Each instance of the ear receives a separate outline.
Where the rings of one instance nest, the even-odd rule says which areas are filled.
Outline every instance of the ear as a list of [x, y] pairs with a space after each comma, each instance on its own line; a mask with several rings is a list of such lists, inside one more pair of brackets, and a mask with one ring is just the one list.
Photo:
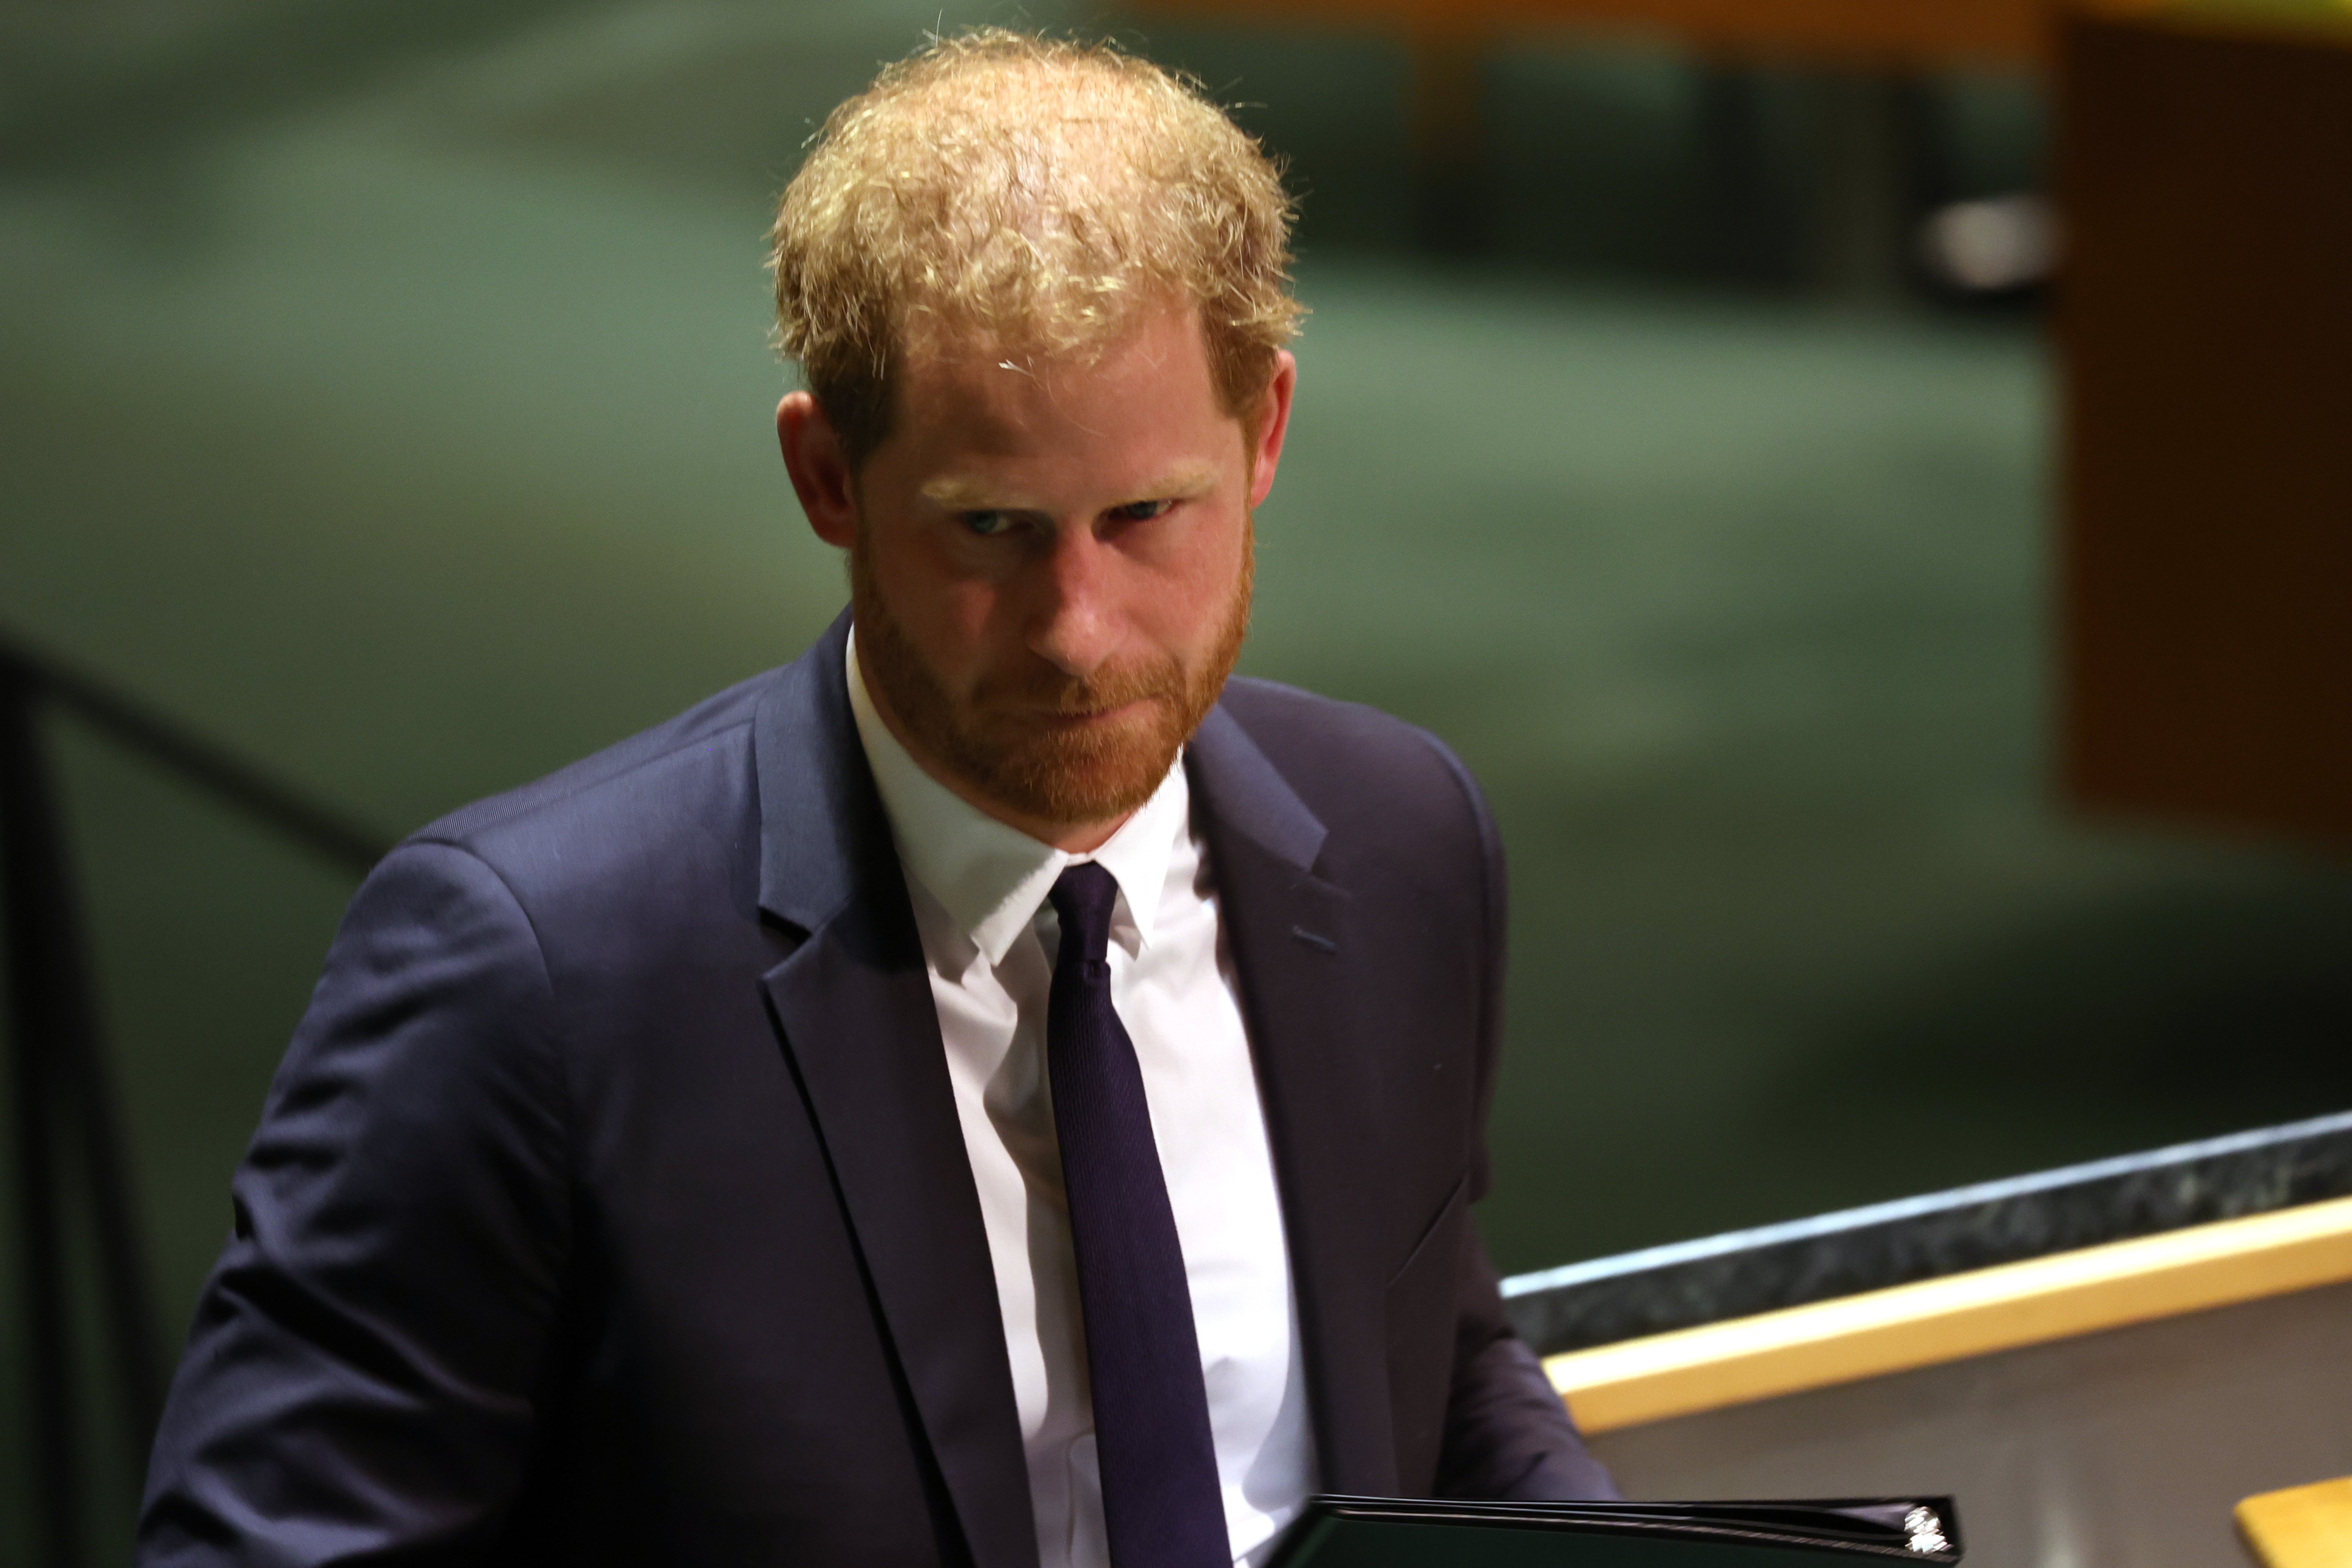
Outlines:
[[1252, 461], [1249, 505], [1254, 509], [1263, 504], [1271, 489], [1286, 433], [1297, 377], [1296, 357], [1286, 349], [1277, 353], [1276, 367], [1265, 392], [1250, 412], [1247, 430]]
[[820, 539], [838, 548], [849, 549], [856, 540], [857, 517], [853, 485], [854, 474], [840, 437], [811, 394], [797, 390], [782, 398], [777, 408], [777, 430], [783, 460], [795, 492], [811, 526]]

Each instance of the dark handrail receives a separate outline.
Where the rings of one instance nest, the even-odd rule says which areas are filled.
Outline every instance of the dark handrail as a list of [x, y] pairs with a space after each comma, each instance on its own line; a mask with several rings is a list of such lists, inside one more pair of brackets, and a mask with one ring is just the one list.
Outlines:
[[389, 849], [386, 841], [330, 809], [315, 805], [215, 747], [86, 677], [66, 669], [0, 637], [0, 672], [67, 707], [90, 723], [331, 861], [363, 874]]
[[142, 1473], [163, 1397], [165, 1379], [151, 1276], [125, 1159], [115, 1095], [97, 1026], [79, 905], [38, 722], [40, 703], [48, 700], [326, 858], [362, 874], [385, 852], [379, 839], [104, 688], [0, 639], [0, 922], [5, 922], [8, 1005], [8, 1070], [13, 1105], [27, 1383], [35, 1408], [37, 1560], [58, 1568], [78, 1568], [89, 1559], [81, 1527], [83, 1504], [66, 1228], [76, 1211], [66, 1187], [78, 1175], [85, 1193], [122, 1442], [133, 1474]]

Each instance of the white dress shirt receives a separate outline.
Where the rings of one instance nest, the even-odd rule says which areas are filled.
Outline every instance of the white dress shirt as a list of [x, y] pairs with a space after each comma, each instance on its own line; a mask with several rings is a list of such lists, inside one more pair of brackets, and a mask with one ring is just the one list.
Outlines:
[[882, 722], [865, 687], [853, 636], [847, 654], [848, 695], [911, 894], [959, 1113], [990, 1245], [1044, 1568], [1103, 1568], [1108, 1563], [1079, 1301], [1045, 1058], [1046, 1005], [1059, 924], [1045, 898], [1065, 866], [1091, 858], [1117, 881], [1108, 953], [1113, 1004], [1135, 1047], [1188, 1278], [1230, 1542], [1237, 1563], [1265, 1545], [1313, 1489], [1314, 1462], [1288, 1260], [1265, 1128], [1213, 884], [1190, 816], [1188, 783], [1180, 761], [1149, 801], [1092, 855], [1068, 855], [987, 816], [928, 775]]

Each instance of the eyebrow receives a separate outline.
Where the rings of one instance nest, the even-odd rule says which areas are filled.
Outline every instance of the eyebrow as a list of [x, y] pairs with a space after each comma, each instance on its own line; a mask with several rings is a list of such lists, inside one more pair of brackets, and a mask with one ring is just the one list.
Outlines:
[[924, 499], [950, 511], [1029, 510], [983, 480], [952, 476], [926, 481], [919, 490]]
[[[1008, 510], [1034, 510], [1014, 492], [999, 489], [985, 480], [960, 476], [947, 476], [926, 482], [919, 489], [924, 499], [948, 511]], [[1208, 463], [1193, 462], [1181, 465], [1136, 490], [1133, 500], [1192, 499], [1215, 488], [1216, 469]]]
[[1214, 488], [1217, 477], [1214, 466], [1202, 462], [1192, 462], [1181, 465], [1144, 489], [1136, 499], [1190, 499], [1205, 493]]

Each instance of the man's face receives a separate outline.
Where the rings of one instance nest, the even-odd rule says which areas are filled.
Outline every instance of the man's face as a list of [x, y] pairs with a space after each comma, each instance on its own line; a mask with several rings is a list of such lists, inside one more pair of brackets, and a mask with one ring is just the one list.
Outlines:
[[909, 363], [899, 380], [892, 432], [847, 485], [848, 531], [828, 527], [805, 447], [796, 460], [792, 399], [782, 414], [788, 463], [819, 533], [850, 549], [858, 657], [885, 721], [930, 773], [992, 814], [1065, 848], [1092, 847], [1150, 795], [1220, 691], [1241, 647], [1251, 602], [1251, 510], [1271, 486], [1295, 373], [1286, 353], [1262, 406], [1239, 421], [1221, 409], [1201, 333], [1192, 312], [1171, 309], [1152, 316], [1090, 363], [1006, 363], [1002, 353], [933, 354]]

